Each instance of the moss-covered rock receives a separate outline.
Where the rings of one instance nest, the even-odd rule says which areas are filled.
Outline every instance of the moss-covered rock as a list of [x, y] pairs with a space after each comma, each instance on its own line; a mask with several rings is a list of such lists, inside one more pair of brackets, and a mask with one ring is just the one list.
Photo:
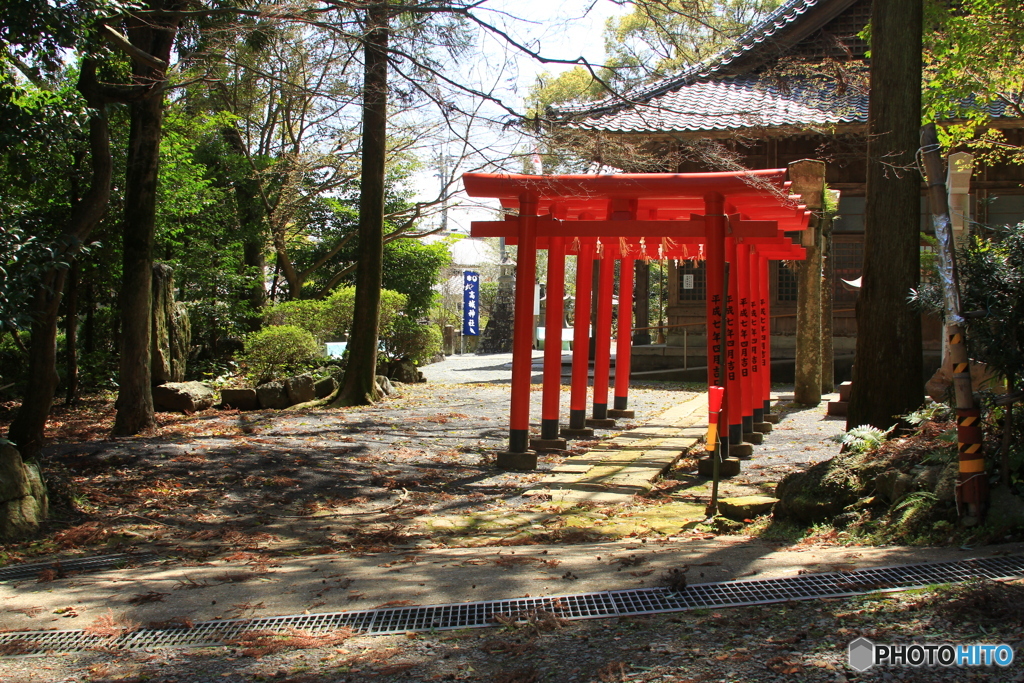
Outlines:
[[855, 503], [865, 492], [866, 486], [863, 477], [863, 471], [856, 467], [860, 459], [841, 455], [815, 465], [803, 472], [790, 473], [778, 485], [774, 494], [779, 500], [772, 511], [775, 517], [810, 524], [828, 521], [842, 513], [845, 508]]
[[11, 539], [26, 536], [36, 531], [40, 523], [46, 519], [48, 512], [48, 502], [46, 490], [38, 463], [33, 461], [27, 463], [23, 461], [19, 452], [10, 444], [1, 444], [0, 449], [0, 539]]

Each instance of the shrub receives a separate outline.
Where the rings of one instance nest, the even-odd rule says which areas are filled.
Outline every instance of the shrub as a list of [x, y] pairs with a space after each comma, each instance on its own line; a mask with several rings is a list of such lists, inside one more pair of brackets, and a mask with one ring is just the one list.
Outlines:
[[387, 360], [408, 359], [419, 365], [441, 352], [442, 338], [441, 332], [436, 325], [418, 322], [412, 318], [400, 317], [394, 321], [391, 332], [382, 338], [382, 343], [384, 354]]
[[322, 347], [312, 333], [294, 325], [280, 325], [267, 327], [248, 336], [245, 341], [245, 350], [241, 357], [248, 377], [257, 384], [269, 381], [275, 377], [303, 370], [323, 355]]
[[[320, 342], [336, 340], [349, 333], [353, 325], [361, 323], [361, 319], [354, 315], [355, 287], [345, 286], [337, 289], [323, 300], [297, 300], [276, 304], [267, 311], [265, 318], [266, 324], [274, 326], [295, 326], [309, 332]], [[407, 297], [403, 294], [388, 290], [381, 290], [381, 304], [379, 334], [382, 338], [390, 334], [395, 321], [400, 317], [407, 304]]]

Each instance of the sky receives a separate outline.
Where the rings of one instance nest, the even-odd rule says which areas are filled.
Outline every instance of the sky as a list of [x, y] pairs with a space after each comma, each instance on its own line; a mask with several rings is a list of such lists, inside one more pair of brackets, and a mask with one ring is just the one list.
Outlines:
[[[608, 17], [625, 14], [630, 9], [610, 0], [488, 0], [479, 13], [481, 17], [505, 30], [513, 39], [550, 58], [570, 60], [582, 56], [592, 63], [600, 64], [604, 56], [603, 29]], [[546, 71], [555, 74], [572, 67], [558, 64], [542, 64], [525, 55], [509, 52], [507, 43], [491, 38], [480, 47], [487, 58], [481, 63], [465, 64], [461, 67], [483, 82], [493, 83], [503, 98], [521, 108], [525, 97], [538, 75]], [[479, 202], [459, 193], [453, 200], [448, 212], [448, 230], [468, 233], [471, 220], [493, 220], [493, 213], [499, 204], [494, 200]], [[496, 156], [522, 148], [523, 141], [515, 131], [493, 128], [481, 133], [484, 144], [489, 145]], [[415, 175], [413, 182], [416, 199], [423, 200], [437, 195], [440, 186], [439, 167], [434, 165]], [[427, 225], [438, 225], [439, 217], [427, 219]], [[453, 145], [451, 156], [457, 156], [458, 145]], [[506, 60], [511, 62], [511, 69], [505, 66]], [[472, 169], [448, 169], [458, 172]], [[436, 158], [441, 154], [440, 150], [432, 155]]]

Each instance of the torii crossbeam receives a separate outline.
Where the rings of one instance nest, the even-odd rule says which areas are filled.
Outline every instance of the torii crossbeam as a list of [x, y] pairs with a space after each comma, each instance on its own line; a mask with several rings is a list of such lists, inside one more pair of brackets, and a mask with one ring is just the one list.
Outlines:
[[[498, 455], [498, 466], [509, 469], [536, 469], [537, 452], [530, 450], [529, 412], [533, 336], [532, 316], [537, 249], [548, 249], [548, 286], [540, 441], [550, 443], [559, 437], [564, 261], [566, 253], [578, 255], [569, 425], [560, 434], [571, 437], [592, 433], [584, 423], [609, 427], [610, 417], [627, 417], [632, 315], [632, 268], [634, 260], [655, 258], [700, 259], [706, 260], [708, 384], [725, 386], [728, 433], [723, 435], [723, 457], [730, 441], [740, 442], [745, 421], [753, 422], [767, 408], [769, 395], [768, 259], [800, 260], [804, 251], [786, 233], [806, 229], [809, 215], [797, 196], [789, 195], [785, 169], [693, 174], [529, 175], [469, 173], [462, 175], [468, 196], [498, 198], [504, 208], [515, 212], [502, 221], [472, 222], [472, 236], [505, 238], [508, 244], [518, 244], [509, 448]], [[596, 258], [599, 267], [592, 419], [585, 421], [592, 269]], [[619, 305], [614, 409], [607, 410], [615, 259], [620, 260]], [[723, 302], [725, 263], [729, 262], [729, 301]], [[726, 318], [726, 340], [718, 338], [723, 311]], [[717, 361], [724, 349], [724, 369]]]

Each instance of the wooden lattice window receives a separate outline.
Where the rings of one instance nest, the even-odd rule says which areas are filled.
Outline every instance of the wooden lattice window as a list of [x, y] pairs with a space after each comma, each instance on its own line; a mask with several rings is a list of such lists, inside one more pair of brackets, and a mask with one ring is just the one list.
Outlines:
[[679, 301], [705, 301], [706, 295], [705, 261], [680, 260], [677, 269], [679, 280]]
[[789, 263], [780, 261], [777, 265], [776, 278], [776, 302], [796, 302], [798, 289], [797, 270], [797, 265], [794, 263]]
[[833, 305], [842, 304], [854, 304], [857, 298], [858, 291], [849, 289], [843, 285], [842, 280], [854, 280], [860, 277], [862, 273], [864, 246], [862, 241], [841, 241], [837, 240], [833, 242], [831, 253], [833, 261], [834, 274], [833, 287]]

